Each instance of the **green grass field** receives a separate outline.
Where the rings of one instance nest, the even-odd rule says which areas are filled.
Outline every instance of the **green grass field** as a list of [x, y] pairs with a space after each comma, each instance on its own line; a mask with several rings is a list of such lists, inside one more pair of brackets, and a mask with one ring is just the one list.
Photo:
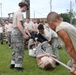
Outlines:
[[[24, 69], [25, 67], [25, 71], [21, 72], [21, 71], [14, 70], [16, 69], [11, 70], [9, 67], [10, 67], [10, 63], [12, 51], [12, 49], [9, 49], [7, 45], [3, 44], [5, 45], [0, 45], [0, 75], [71, 75], [68, 71], [67, 69], [60, 65], [56, 67], [53, 71], [45, 71], [41, 69], [38, 68], [36, 63], [35, 58], [29, 57], [28, 54], [28, 50], [25, 50], [25, 54], [23, 64]], [[60, 60], [66, 64], [69, 59], [65, 52], [63, 50], [59, 50], [59, 52], [61, 59]]]

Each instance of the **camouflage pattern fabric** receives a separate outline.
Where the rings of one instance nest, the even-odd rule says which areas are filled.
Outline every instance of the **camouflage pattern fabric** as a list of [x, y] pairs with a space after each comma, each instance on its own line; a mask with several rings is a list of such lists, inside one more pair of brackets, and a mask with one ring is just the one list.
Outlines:
[[3, 33], [0, 33], [0, 41], [3, 41]]
[[11, 45], [11, 32], [8, 32], [7, 38], [8, 40], [8, 45]]
[[[18, 28], [14, 28], [11, 35], [12, 36], [11, 39], [13, 51], [12, 56], [12, 61], [15, 61], [15, 64], [22, 65], [22, 63], [24, 55], [24, 41], [22, 33], [20, 32]], [[18, 67], [20, 67], [19, 65]], [[17, 67], [17, 66], [16, 65], [16, 67]]]
[[52, 54], [52, 46], [51, 45], [46, 42], [48, 41], [46, 41], [40, 44], [36, 47], [36, 56], [41, 55], [46, 53], [42, 52], [45, 51], [47, 53]]
[[58, 38], [55, 37], [51, 39], [51, 43], [53, 50], [54, 54], [57, 58], [59, 60], [60, 59], [58, 51]]

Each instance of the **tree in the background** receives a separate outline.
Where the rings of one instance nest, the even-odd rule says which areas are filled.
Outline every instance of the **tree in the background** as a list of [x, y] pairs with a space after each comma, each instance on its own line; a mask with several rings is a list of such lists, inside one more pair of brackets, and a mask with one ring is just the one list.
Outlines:
[[73, 24], [76, 25], [76, 18], [73, 19]]
[[70, 23], [70, 18], [68, 14], [66, 13], [61, 13], [60, 15], [63, 19], [65, 21]]
[[63, 18], [63, 22], [64, 21], [71, 23], [71, 18], [72, 20], [72, 24], [76, 25], [76, 20], [75, 16], [76, 14], [74, 13], [69, 12], [67, 13], [62, 13], [59, 15]]

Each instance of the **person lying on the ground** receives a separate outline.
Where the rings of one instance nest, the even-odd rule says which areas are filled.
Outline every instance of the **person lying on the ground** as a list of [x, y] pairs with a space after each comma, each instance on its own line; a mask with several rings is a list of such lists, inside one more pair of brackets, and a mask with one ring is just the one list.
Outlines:
[[[45, 41], [49, 41], [48, 42], [52, 47], [54, 55], [56, 56], [59, 61], [60, 59], [60, 58], [58, 50], [58, 37], [56, 33], [57, 32], [55, 32], [52, 30], [48, 28], [49, 29], [45, 29], [43, 25], [41, 24], [39, 24], [38, 28], [39, 34], [38, 32], [38, 37], [37, 41], [41, 42], [41, 43]], [[58, 62], [57, 64], [59, 65]]]
[[[56, 63], [50, 56], [47, 52], [46, 54], [42, 54], [37, 56], [36, 59], [37, 63], [39, 68], [46, 70], [52, 70], [56, 67], [55, 63]], [[57, 56], [51, 55], [52, 57], [56, 57]]]
[[[43, 69], [50, 70], [50, 69], [55, 67], [56, 62], [48, 56], [51, 55], [52, 55], [52, 48], [50, 44], [49, 45], [47, 41], [45, 42], [44, 42], [40, 44], [36, 47], [36, 52], [35, 52], [37, 64], [38, 66], [39, 67]], [[55, 55], [54, 57], [56, 57]], [[48, 65], [49, 65], [49, 66], [48, 67]]]

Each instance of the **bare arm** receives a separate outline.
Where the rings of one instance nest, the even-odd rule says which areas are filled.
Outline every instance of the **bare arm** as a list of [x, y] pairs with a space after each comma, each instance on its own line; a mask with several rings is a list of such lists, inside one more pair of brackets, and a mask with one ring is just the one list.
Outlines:
[[51, 54], [45, 53], [47, 54], [43, 54], [36, 57], [37, 63], [39, 63], [40, 62], [42, 57], [46, 56], [50, 57], [48, 56], [51, 56], [55, 58], [56, 58], [56, 56]]
[[44, 54], [37, 56], [37, 59], [40, 59], [45, 56], [49, 56], [47, 57], [51, 56], [55, 58], [56, 58], [56, 56], [52, 54], [47, 53], [45, 54]]
[[71, 56], [74, 60], [76, 63], [76, 52], [73, 45], [71, 40], [69, 36], [64, 30], [60, 30], [58, 33], [58, 34], [61, 38], [65, 44], [65, 45], [67, 49], [67, 50]]
[[25, 31], [31, 38], [31, 35], [29, 31], [27, 30], [29, 29], [25, 29]]
[[22, 21], [19, 21], [17, 26], [18, 26], [19, 29], [23, 35], [25, 39], [28, 39], [29, 37], [24, 31], [22, 24]]
[[40, 59], [45, 56], [50, 56], [47, 54], [43, 54], [38, 56], [37, 55], [37, 59]]
[[18, 26], [19, 29], [23, 35], [26, 35], [26, 33], [25, 33], [22, 25], [22, 21], [19, 21], [17, 26]]
[[36, 57], [37, 64], [38, 63], [40, 63], [42, 57], [47, 56], [49, 55], [47, 54], [43, 54]]

